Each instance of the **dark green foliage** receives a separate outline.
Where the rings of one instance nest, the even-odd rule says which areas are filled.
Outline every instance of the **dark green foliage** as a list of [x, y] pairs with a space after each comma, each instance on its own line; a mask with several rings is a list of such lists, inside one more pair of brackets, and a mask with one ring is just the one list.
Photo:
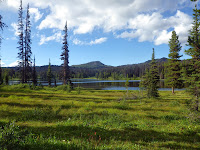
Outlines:
[[51, 86], [52, 75], [51, 68], [51, 64], [49, 59], [49, 64], [47, 73], [47, 77], [48, 85]]
[[183, 70], [183, 78], [186, 85], [188, 86], [187, 91], [193, 95], [194, 97], [195, 95], [195, 100], [194, 100], [196, 104], [196, 106], [195, 110], [199, 111], [198, 110], [199, 105], [200, 89], [200, 61], [196, 59], [191, 59], [187, 64]]
[[18, 28], [19, 36], [18, 34], [19, 39], [18, 43], [18, 47], [17, 47], [19, 51], [18, 54], [19, 63], [18, 65], [19, 67], [20, 79], [23, 84], [25, 80], [24, 77], [25, 72], [24, 63], [25, 65], [24, 58], [24, 36], [23, 31], [24, 33], [23, 29], [24, 31], [23, 27], [24, 29], [23, 20], [23, 11], [22, 4], [22, 0], [20, 0], [20, 5], [18, 13], [19, 14], [18, 21]]
[[166, 79], [165, 81], [167, 85], [172, 87], [172, 93], [174, 93], [174, 88], [181, 88], [183, 85], [183, 81], [181, 79], [181, 71], [180, 60], [179, 60], [181, 56], [180, 57], [179, 53], [181, 49], [181, 45], [178, 39], [178, 37], [175, 31], [173, 31], [172, 34], [172, 36], [169, 42], [170, 52], [168, 56], [169, 56], [168, 64], [167, 62], [166, 65]]
[[18, 125], [17, 127], [14, 122], [11, 122], [6, 125], [1, 127], [0, 130], [0, 149], [10, 150], [14, 149], [18, 150], [16, 149], [23, 149], [22, 145], [23, 146], [25, 142], [25, 137], [27, 136], [27, 132], [23, 130], [20, 129]]
[[190, 56], [194, 59], [200, 59], [200, 37], [199, 39], [200, 33], [199, 29], [200, 25], [200, 17], [199, 10], [198, 10], [196, 5], [195, 4], [195, 9], [193, 9], [194, 14], [193, 15], [193, 23], [192, 30], [190, 30], [188, 38], [188, 42], [187, 46], [191, 47], [187, 50], [185, 50], [185, 53]]
[[34, 62], [32, 74], [32, 81], [33, 85], [37, 85], [37, 74], [35, 64], [35, 56], [34, 58]]
[[61, 54], [61, 60], [63, 60], [63, 65], [62, 63], [63, 69], [63, 84], [66, 85], [70, 80], [70, 75], [69, 60], [69, 56], [68, 43], [67, 39], [68, 35], [67, 23], [67, 21], [64, 29], [63, 44], [62, 50], [63, 50]]
[[[0, 85], [3, 84], [3, 78], [1, 65], [0, 67]], [[0, 66], [1, 64], [1, 59], [0, 61]]]
[[195, 110], [197, 111], [199, 110], [199, 106], [200, 88], [200, 37], [199, 39], [200, 33], [199, 29], [200, 25], [200, 15], [199, 10], [198, 10], [196, 5], [195, 4], [195, 9], [193, 9], [194, 14], [193, 15], [193, 24], [192, 29], [189, 34], [190, 34], [188, 38], [188, 42], [187, 46], [191, 47], [187, 50], [185, 50], [186, 54], [192, 57], [192, 58], [189, 62], [184, 70], [183, 77], [185, 81], [185, 82], [189, 87], [188, 86], [188, 90], [193, 96], [197, 97], [195, 99], [196, 106]]
[[144, 77], [143, 78], [143, 79], [140, 84], [140, 87], [144, 87], [145, 90], [146, 88], [147, 93], [147, 97], [159, 97], [158, 90], [158, 84], [159, 80], [158, 71], [157, 65], [155, 59], [154, 50], [153, 48], [152, 60], [150, 64], [150, 68], [146, 70], [146, 73]]
[[31, 53], [32, 55], [31, 46], [31, 29], [30, 18], [29, 7], [29, 3], [27, 6], [26, 22], [25, 28], [24, 45], [25, 45], [24, 48], [24, 54], [25, 62], [24, 66], [25, 64], [24, 68], [25, 66], [24, 74], [25, 72], [24, 78], [24, 82], [27, 83], [27, 82], [31, 77], [32, 70], [31, 65], [32, 61], [31, 63]]
[[6, 72], [4, 76], [5, 85], [8, 85], [9, 83], [9, 76], [7, 72]]
[[3, 18], [0, 14], [0, 30], [3, 31], [3, 28], [7, 27], [5, 23], [4, 24], [2, 20]]

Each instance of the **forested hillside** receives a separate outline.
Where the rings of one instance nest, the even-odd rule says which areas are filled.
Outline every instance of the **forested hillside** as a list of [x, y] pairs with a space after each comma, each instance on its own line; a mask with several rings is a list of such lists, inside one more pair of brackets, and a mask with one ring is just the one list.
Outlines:
[[[135, 78], [140, 77], [144, 74], [145, 70], [150, 62], [150, 60], [146, 61], [146, 62], [138, 64], [134, 64], [118, 66], [117, 67], [111, 66], [106, 65], [98, 61], [91, 62], [84, 64], [78, 65], [74, 65], [70, 66], [71, 74], [72, 78], [86, 78], [95, 77], [99, 79], [108, 79], [109, 77], [112, 79], [119, 79], [126, 78], [128, 74], [129, 79], [130, 78]], [[44, 65], [46, 66], [36, 66], [36, 70], [39, 78], [43, 80], [47, 80], [47, 75], [48, 65]], [[4, 67], [3, 70], [8, 72], [10, 78], [19, 78], [18, 69], [17, 67]], [[163, 79], [164, 77], [164, 64], [167, 60], [167, 58], [162, 58], [156, 60], [158, 64], [160, 78]], [[53, 76], [57, 78], [57, 79], [61, 79], [61, 66], [53, 65], [51, 65], [52, 72]]]

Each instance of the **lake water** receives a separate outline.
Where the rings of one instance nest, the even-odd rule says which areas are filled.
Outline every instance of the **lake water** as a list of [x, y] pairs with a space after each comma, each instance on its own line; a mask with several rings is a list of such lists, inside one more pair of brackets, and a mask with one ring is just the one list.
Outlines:
[[[74, 84], [74, 87], [78, 87], [89, 88], [101, 90], [126, 90], [125, 84], [126, 80], [104, 80], [86, 79], [72, 79], [72, 83]], [[131, 90], [139, 90], [139, 84], [140, 80], [129, 80], [129, 85], [128, 89]], [[168, 91], [172, 89], [170, 88], [165, 87], [164, 82], [165, 81], [160, 81], [159, 88], [160, 86], [159, 90], [164, 91]], [[9, 81], [9, 83], [10, 85], [15, 84], [19, 84], [19, 81], [14, 81], [13, 80]], [[37, 81], [40, 83], [45, 86], [49, 85], [48, 84], [48, 82], [46, 81]], [[62, 81], [57, 81], [56, 85], [62, 85]], [[177, 90], [184, 90], [182, 89], [174, 89]], [[54, 82], [52, 82], [52, 85], [54, 85]]]

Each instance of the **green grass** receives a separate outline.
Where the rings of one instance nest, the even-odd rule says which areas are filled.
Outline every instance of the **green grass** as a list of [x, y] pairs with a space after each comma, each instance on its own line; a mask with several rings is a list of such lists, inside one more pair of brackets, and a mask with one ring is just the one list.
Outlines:
[[[138, 91], [129, 91], [128, 97], [125, 91], [111, 91], [89, 90], [80, 89], [69, 92], [61, 90], [59, 87], [55, 88], [44, 87], [33, 90], [30, 86], [17, 85], [12, 86], [5, 86], [0, 88], [0, 124], [6, 127], [0, 135], [0, 139], [5, 143], [10, 141], [12, 146], [18, 145], [18, 149], [94, 149], [179, 149], [200, 149], [200, 125], [197, 116], [188, 109], [188, 102], [191, 98], [183, 91], [177, 91], [174, 95], [169, 91], [161, 91], [158, 93], [162, 96], [158, 99], [150, 99], [140, 96]], [[15, 120], [15, 128], [12, 122], [9, 127], [9, 121]], [[14, 132], [17, 135], [9, 134], [2, 134], [6, 132], [10, 133]], [[16, 139], [17, 136], [18, 141], [9, 139]]]

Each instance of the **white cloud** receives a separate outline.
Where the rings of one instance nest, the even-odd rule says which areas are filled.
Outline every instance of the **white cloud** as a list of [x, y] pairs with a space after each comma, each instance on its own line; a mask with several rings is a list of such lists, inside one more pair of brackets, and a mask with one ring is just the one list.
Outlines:
[[91, 32], [96, 28], [103, 28], [107, 32], [122, 29], [126, 26], [130, 19], [135, 17], [139, 14], [146, 12], [148, 13], [154, 11], [164, 12], [166, 10], [174, 10], [190, 4], [187, 0], [165, 0], [164, 2], [160, 0], [148, 1], [150, 0], [108, 0], [82, 0], [66, 1], [59, 0], [55, 1], [51, 1], [51, 4], [47, 5], [50, 7], [51, 12], [41, 23], [38, 28], [40, 29], [51, 28], [56, 28], [63, 29], [64, 24], [67, 19], [70, 27], [74, 29], [74, 34], [83, 34]]
[[107, 38], [105, 37], [101, 37], [103, 38], [95, 39], [94, 41], [86, 42], [81, 41], [76, 38], [73, 40], [73, 43], [76, 45], [94, 45], [103, 43], [107, 41]]
[[7, 65], [2, 61], [1, 62], [1, 66], [4, 67]]
[[39, 10], [37, 9], [39, 8], [30, 8], [29, 10], [31, 15], [34, 19], [35, 23], [36, 22], [42, 18], [43, 14], [41, 14]]
[[171, 37], [172, 32], [168, 32], [165, 30], [163, 30], [160, 34], [155, 40], [155, 45], [166, 44], [168, 44], [168, 42]]
[[7, 67], [14, 67], [18, 66], [18, 60], [8, 65]]
[[100, 44], [103, 43], [107, 41], [107, 38], [105, 37], [97, 39], [95, 39], [95, 40], [90, 42], [90, 45]]
[[73, 43], [76, 45], [84, 45], [85, 43], [81, 41], [76, 38], [73, 40]]
[[167, 44], [171, 36], [171, 31], [169, 30], [175, 30], [179, 36], [179, 40], [184, 44], [187, 40], [188, 32], [191, 27], [192, 19], [191, 17], [184, 13], [180, 11], [176, 11], [178, 12], [173, 16], [166, 18], [163, 17], [160, 13], [156, 12], [151, 14], [152, 15], [146, 14], [141, 14], [136, 17], [132, 19], [130, 19], [128, 27], [131, 31], [129, 32], [126, 31], [117, 36], [119, 38], [130, 38], [128, 39], [138, 38], [139, 42], [149, 41], [155, 43], [155, 45], [166, 44]]
[[17, 23], [11, 23], [12, 29], [13, 27], [12, 31], [14, 31], [14, 35], [17, 36], [19, 35], [18, 28], [18, 27]]
[[58, 42], [61, 42], [62, 38], [62, 34], [60, 30], [59, 32], [54, 33], [52, 36], [46, 37], [45, 35], [41, 35], [41, 37], [39, 45], [42, 45], [47, 43], [45, 42], [53, 41], [54, 40]]
[[[42, 18], [42, 14], [38, 11], [41, 9], [48, 9], [47, 13], [49, 12], [39, 24], [38, 26], [38, 30], [49, 29], [49, 28], [63, 30], [66, 20], [68, 21], [68, 28], [72, 30], [74, 34], [85, 34], [93, 32], [96, 29], [101, 29], [105, 32], [115, 32], [123, 30], [126, 31], [117, 37], [124, 38], [137, 38], [141, 42], [146, 41], [150, 41], [156, 44], [161, 44], [166, 42], [168, 38], [163, 38], [159, 36], [164, 35], [169, 35], [171, 29], [175, 29], [180, 36], [180, 41], [185, 42], [188, 30], [190, 29], [191, 17], [178, 10], [185, 7], [190, 7], [194, 4], [188, 0], [131, 0], [75, 0], [71, 1], [57, 0], [23, 0], [23, 6], [26, 6], [28, 2], [33, 9], [32, 12], [34, 15], [35, 22]], [[7, 7], [11, 8], [15, 8], [17, 10], [19, 6], [19, 2], [15, 0], [8, 0], [4, 3], [7, 3]], [[166, 11], [172, 14], [177, 11], [176, 15], [169, 17], [164, 17], [162, 13], [168, 14]], [[45, 43], [49, 37], [42, 36], [42, 40], [45, 41], [40, 43]]]
[[17, 9], [20, 3], [20, 1], [18, 0], [7, 0], [7, 5], [10, 7]]
[[15, 60], [17, 61], [10, 63], [8, 66], [5, 62], [4, 64], [4, 61], [1, 60], [1, 66], [4, 67], [14, 67], [18, 66], [18, 60]]

